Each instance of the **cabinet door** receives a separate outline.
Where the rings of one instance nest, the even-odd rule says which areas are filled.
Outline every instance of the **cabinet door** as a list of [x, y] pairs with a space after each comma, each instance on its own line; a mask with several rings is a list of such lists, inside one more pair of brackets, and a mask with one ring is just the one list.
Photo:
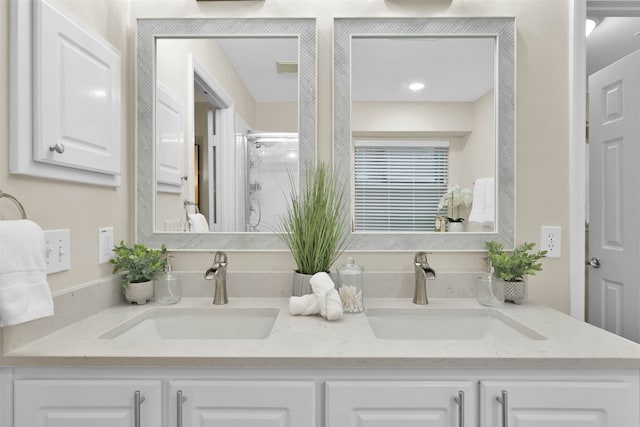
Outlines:
[[480, 386], [481, 400], [481, 427], [503, 427], [503, 406], [496, 398], [502, 396], [502, 391], [507, 391], [507, 422], [508, 426], [529, 427], [601, 427], [635, 426], [640, 425], [638, 405], [638, 390], [633, 384], [622, 381], [483, 381]]
[[[447, 381], [328, 381], [326, 385], [326, 427], [333, 427], [419, 427], [472, 426], [475, 422], [475, 396], [472, 382], [464, 381], [451, 382]], [[463, 420], [460, 416], [459, 392], [464, 392]]]
[[138, 390], [144, 399], [140, 406], [140, 427], [161, 427], [161, 381], [93, 380], [55, 380], [15, 380], [14, 385], [14, 427], [138, 427], [135, 423], [135, 394]]
[[[312, 427], [316, 425], [316, 410], [315, 383], [310, 381], [229, 381], [183, 380], [185, 381], [170, 381], [170, 396], [169, 425], [181, 425], [185, 427], [211, 427], [215, 426], [236, 427]], [[178, 420], [178, 391], [182, 391], [185, 400], [181, 405], [182, 425]]]

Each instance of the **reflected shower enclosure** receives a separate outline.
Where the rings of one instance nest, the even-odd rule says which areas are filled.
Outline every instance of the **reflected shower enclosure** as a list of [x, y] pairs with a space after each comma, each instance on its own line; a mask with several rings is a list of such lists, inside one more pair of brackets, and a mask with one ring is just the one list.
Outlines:
[[249, 131], [241, 137], [245, 138], [247, 150], [246, 163], [247, 195], [245, 203], [246, 226], [245, 231], [250, 232], [274, 232], [278, 230], [279, 218], [286, 214], [290, 195], [293, 191], [297, 191], [299, 164], [299, 146], [297, 133], [270, 132], [255, 132]]

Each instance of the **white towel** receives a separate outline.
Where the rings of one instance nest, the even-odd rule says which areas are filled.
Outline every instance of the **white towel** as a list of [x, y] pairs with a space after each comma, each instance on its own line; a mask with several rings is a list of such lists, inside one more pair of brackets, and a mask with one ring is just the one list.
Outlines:
[[480, 178], [475, 181], [473, 192], [473, 198], [472, 207], [471, 211], [469, 215], [468, 222], [480, 223], [484, 223], [485, 219], [486, 199], [486, 192], [487, 182], [488, 178]]
[[200, 213], [196, 213], [194, 214], [188, 214], [190, 227], [189, 230], [193, 232], [210, 232], [209, 227], [205, 217]]
[[493, 226], [495, 223], [495, 180], [492, 176], [487, 178], [480, 178], [475, 181], [472, 207], [468, 221], [471, 223], [478, 223], [487, 226]]
[[41, 228], [33, 222], [28, 220], [0, 221], [0, 327], [13, 325], [44, 317], [52, 316], [54, 313], [53, 302], [46, 275], [44, 234]]
[[341, 318], [343, 314], [342, 302], [333, 282], [327, 273], [321, 272], [313, 275], [310, 281], [313, 293], [299, 297], [291, 296], [289, 303], [289, 307], [291, 315], [308, 315], [319, 314], [328, 320], [337, 320]]
[[484, 219], [483, 224], [489, 226], [493, 226], [495, 223], [495, 181], [494, 177], [489, 177], [491, 178], [487, 178], [486, 185], [485, 198], [485, 202]]

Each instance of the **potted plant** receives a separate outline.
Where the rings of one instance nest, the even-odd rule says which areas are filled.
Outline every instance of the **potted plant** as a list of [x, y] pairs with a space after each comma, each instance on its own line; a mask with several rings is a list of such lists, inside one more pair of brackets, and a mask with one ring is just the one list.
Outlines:
[[123, 285], [125, 297], [127, 301], [139, 304], [144, 304], [153, 297], [154, 285], [153, 279], [159, 273], [164, 271], [166, 263], [166, 246], [163, 244], [160, 250], [156, 250], [148, 248], [143, 244], [137, 244], [132, 247], [127, 247], [123, 240], [119, 245], [114, 247], [114, 251], [115, 257], [109, 261], [114, 265], [113, 272], [114, 274], [120, 271], [125, 271]]
[[542, 266], [538, 261], [546, 256], [547, 251], [531, 252], [536, 244], [526, 242], [509, 253], [504, 251], [501, 243], [494, 241], [490, 241], [485, 243], [488, 250], [488, 259], [494, 271], [495, 276], [505, 281], [505, 299], [520, 305], [527, 295], [527, 284], [526, 279], [528, 275], [536, 275], [537, 272], [542, 270]]
[[328, 272], [331, 266], [343, 250], [346, 242], [348, 230], [347, 214], [344, 205], [343, 192], [338, 188], [338, 184], [333, 171], [323, 163], [319, 163], [314, 167], [307, 168], [306, 181], [305, 187], [299, 192], [294, 188], [290, 194], [289, 205], [285, 214], [279, 218], [279, 235], [288, 247], [291, 252], [298, 268], [294, 273], [292, 295], [299, 296], [311, 292], [309, 281], [312, 275], [319, 272]]
[[460, 206], [469, 207], [473, 200], [473, 194], [471, 190], [467, 188], [461, 187], [458, 185], [451, 185], [442, 196], [439, 203], [438, 208], [439, 211], [445, 207], [451, 210], [451, 216], [446, 217], [449, 225], [448, 231], [455, 232], [459, 232], [463, 231], [463, 224], [464, 220], [460, 215]]

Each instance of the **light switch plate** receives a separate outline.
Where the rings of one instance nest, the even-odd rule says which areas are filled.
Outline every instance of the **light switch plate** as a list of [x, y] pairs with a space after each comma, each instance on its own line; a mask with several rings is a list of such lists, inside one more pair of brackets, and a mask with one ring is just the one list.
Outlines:
[[70, 261], [71, 257], [70, 248], [70, 229], [58, 229], [56, 230], [44, 230], [45, 240], [45, 257], [47, 270], [47, 274], [70, 270]]

